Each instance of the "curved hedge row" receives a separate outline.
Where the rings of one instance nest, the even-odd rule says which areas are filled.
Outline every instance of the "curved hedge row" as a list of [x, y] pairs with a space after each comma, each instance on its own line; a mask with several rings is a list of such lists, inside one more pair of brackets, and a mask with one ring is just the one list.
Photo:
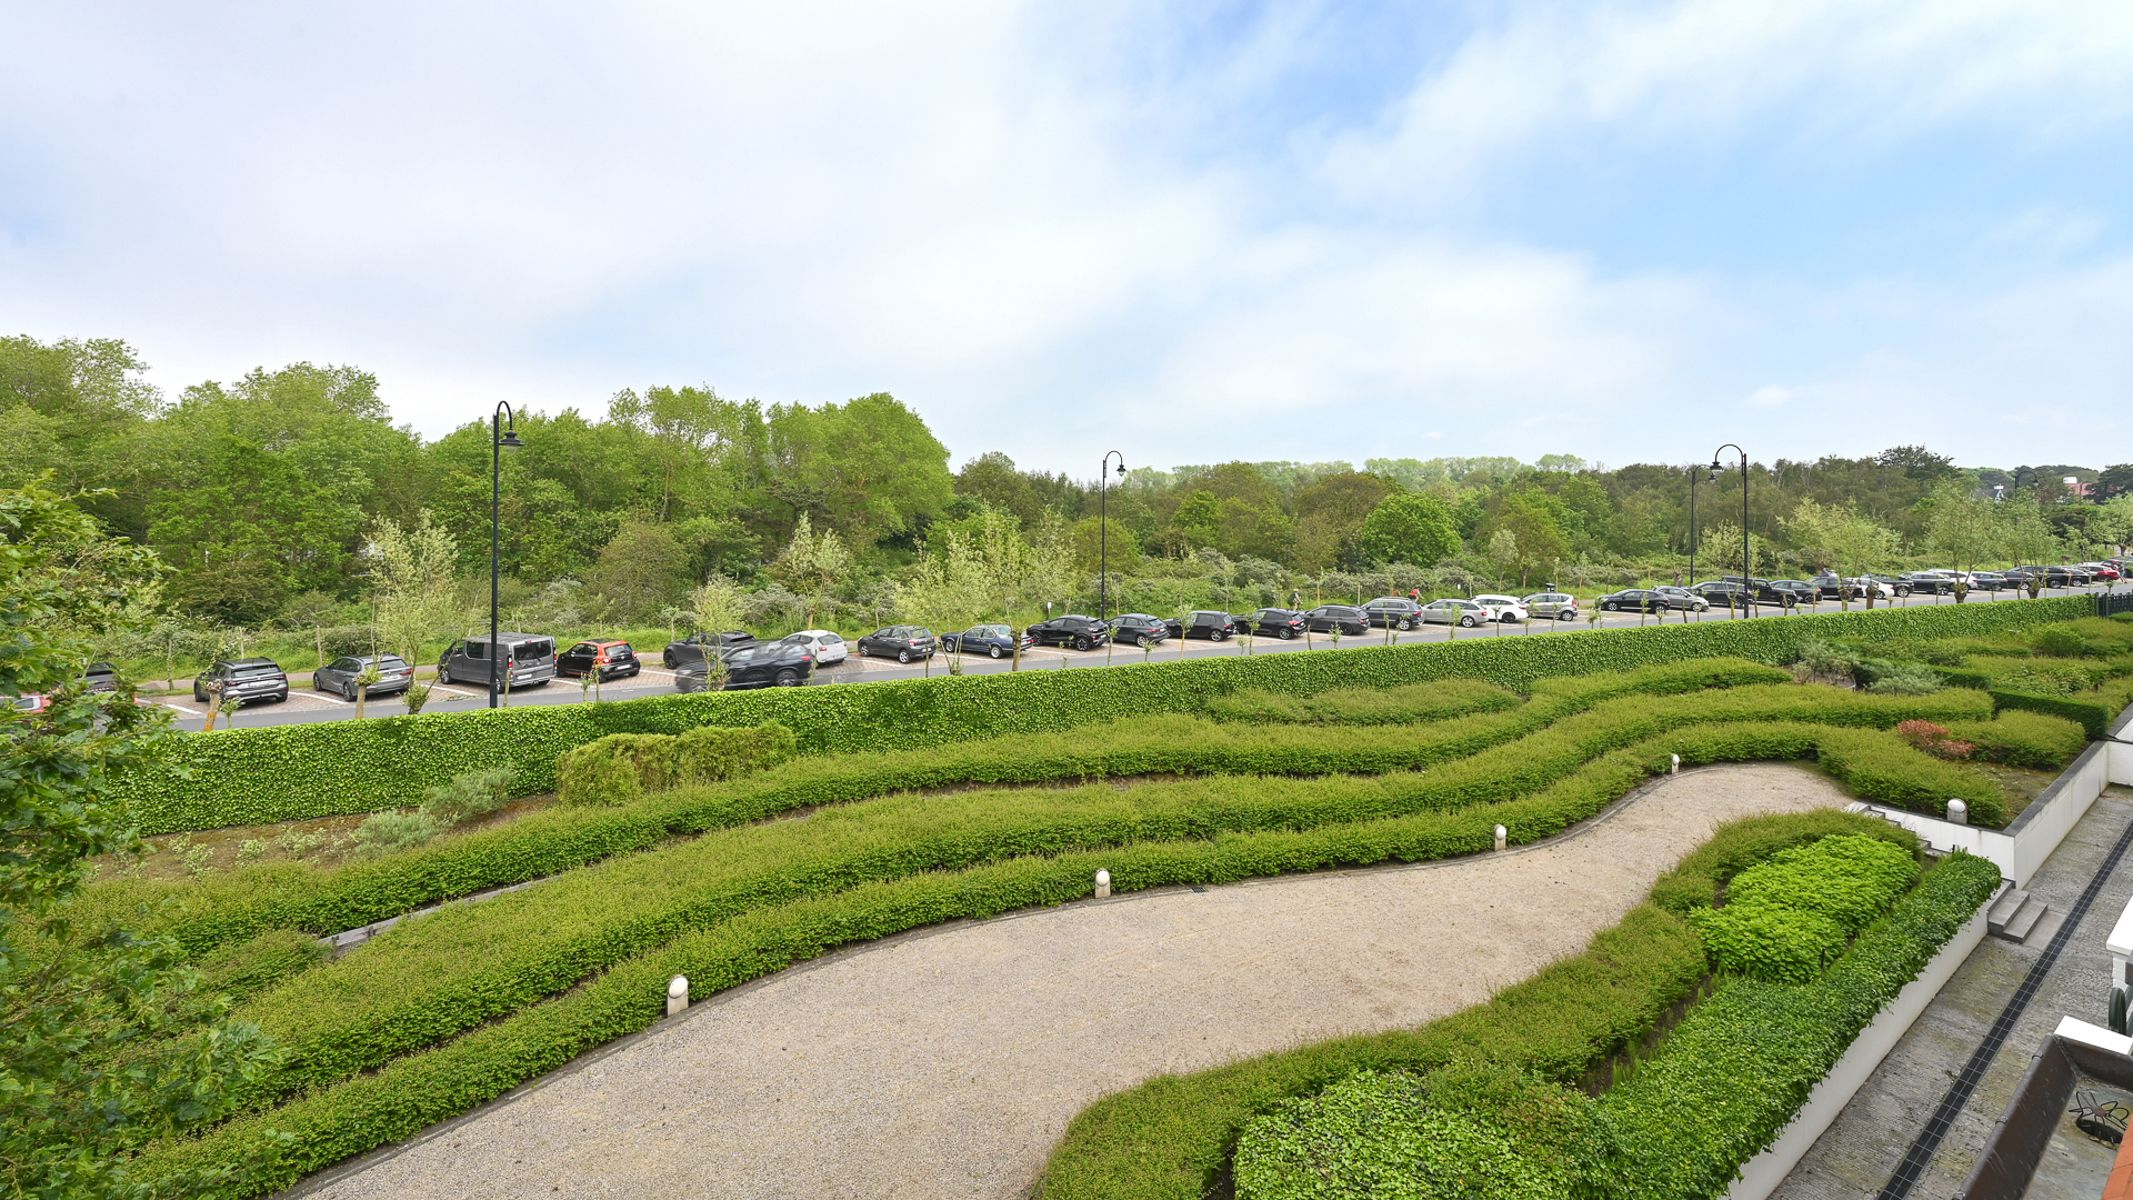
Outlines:
[[84, 908], [138, 912], [194, 952], [268, 929], [293, 927], [325, 935], [375, 922], [441, 900], [548, 876], [683, 835], [729, 827], [803, 809], [845, 804], [895, 793], [973, 784], [1026, 784], [1133, 776], [1249, 773], [1299, 775], [1413, 768], [1483, 750], [1614, 697], [1635, 694], [1655, 696], [1786, 680], [1786, 672], [1737, 659], [1708, 658], [1594, 677], [1538, 680], [1531, 701], [1516, 710], [1462, 721], [1350, 736], [1297, 726], [1240, 727], [1173, 715], [1063, 732], [967, 741], [944, 747], [788, 761], [772, 775], [672, 793], [623, 810], [552, 807], [501, 827], [440, 839], [387, 858], [324, 869], [295, 864], [266, 865], [196, 881], [111, 881], [93, 885]]
[[509, 765], [521, 795], [551, 790], [558, 755], [575, 746], [612, 733], [677, 733], [696, 726], [783, 723], [795, 731], [805, 754], [867, 749], [889, 730], [903, 746], [937, 745], [973, 737], [1046, 731], [1122, 717], [1201, 710], [1209, 696], [1249, 688], [1304, 695], [1347, 685], [1389, 686], [1466, 676], [1521, 690], [1540, 677], [1602, 673], [1697, 657], [1734, 655], [1768, 663], [1788, 661], [1803, 641], [1845, 638], [1939, 637], [1994, 633], [2094, 613], [2093, 598], [2081, 597], [1703, 622], [1254, 656], [1232, 655], [1106, 668], [1100, 676], [1053, 670], [732, 693], [715, 693], [230, 730], [181, 738], [157, 767], [129, 780], [121, 794], [145, 834], [282, 821], [410, 805], [427, 780]]

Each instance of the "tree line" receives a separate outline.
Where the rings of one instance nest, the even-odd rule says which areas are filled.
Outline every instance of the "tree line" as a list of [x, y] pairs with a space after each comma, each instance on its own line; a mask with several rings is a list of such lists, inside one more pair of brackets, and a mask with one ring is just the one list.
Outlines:
[[[1023, 468], [996, 451], [956, 464], [917, 412], [887, 393], [810, 406], [727, 399], [706, 385], [618, 391], [598, 416], [574, 409], [517, 416], [522, 447], [504, 456], [502, 512], [506, 605], [526, 623], [556, 630], [670, 624], [854, 627], [897, 619], [939, 626], [1093, 604], [1101, 558], [1116, 611], [1364, 598], [1385, 591], [1610, 587], [1683, 577], [1693, 550], [1699, 575], [1742, 570], [1738, 468], [1706, 480], [1708, 464], [1595, 465], [1573, 456], [1381, 458], [1352, 463], [1240, 462], [1135, 471], [1111, 481], [1100, 524], [1095, 464], [1086, 478]], [[121, 340], [0, 338], [0, 432], [10, 447], [0, 485], [42, 480], [79, 501], [107, 534], [152, 550], [169, 569], [140, 619], [192, 627], [374, 628], [390, 646], [453, 635], [485, 604], [492, 447], [486, 414], [432, 441], [393, 421], [374, 375], [354, 367], [301, 363], [163, 394], [148, 383], [138, 352]], [[1964, 468], [1921, 447], [1749, 466], [1750, 572], [1768, 575], [2088, 557], [2133, 540], [2133, 465]], [[1696, 530], [1688, 513], [1691, 477], [1699, 487]]]

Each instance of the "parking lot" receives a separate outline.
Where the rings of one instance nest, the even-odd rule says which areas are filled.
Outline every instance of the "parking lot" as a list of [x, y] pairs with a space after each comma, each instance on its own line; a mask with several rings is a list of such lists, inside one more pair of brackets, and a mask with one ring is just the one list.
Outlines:
[[[1024, 650], [1020, 670], [1086, 669], [1145, 662], [1169, 662], [1214, 655], [1263, 654], [1499, 637], [1546, 636], [1594, 627], [1583, 613], [1574, 621], [1535, 620], [1527, 625], [1492, 625], [1469, 629], [1434, 625], [1406, 632], [1373, 629], [1361, 637], [1315, 634], [1289, 641], [1265, 637], [1216, 641], [1169, 639], [1148, 650], [1133, 646], [1114, 646], [1085, 651], [1047, 647]], [[291, 672], [289, 700], [246, 707], [233, 719], [236, 728], [354, 719], [356, 704], [340, 697], [311, 690], [309, 672]], [[943, 652], [928, 663], [899, 664], [892, 659], [861, 659], [855, 654], [845, 662], [816, 670], [812, 686], [834, 686], [950, 673], [950, 656]], [[674, 693], [674, 673], [647, 663], [638, 677], [601, 685], [596, 699], [614, 701]], [[595, 691], [574, 679], [559, 678], [544, 685], [513, 691], [505, 700], [509, 706], [577, 703], [595, 699]], [[486, 706], [486, 694], [479, 686], [434, 684], [424, 712], [466, 711]], [[1689, 620], [1770, 619], [1844, 611], [1836, 600], [1782, 614], [1766, 605], [1755, 618], [1732, 617], [1722, 609], [1687, 616]], [[187, 695], [161, 700], [178, 713], [177, 727], [195, 731], [205, 726], [204, 706]], [[1016, 669], [1013, 660], [966, 654], [959, 665], [965, 675], [995, 674]], [[1596, 624], [1602, 629], [1660, 624], [1661, 616], [1607, 612]], [[407, 711], [398, 694], [368, 701], [365, 717], [400, 716]], [[1876, 606], [1897, 607], [1955, 603], [1949, 596], [1916, 595]], [[2019, 603], [2018, 592], [1973, 593], [1966, 603]], [[2100, 591], [2092, 588], [2046, 588], [2045, 597]], [[1665, 622], [1680, 623], [1685, 613], [1665, 613]], [[234, 723], [227, 716], [218, 720], [218, 729]]]

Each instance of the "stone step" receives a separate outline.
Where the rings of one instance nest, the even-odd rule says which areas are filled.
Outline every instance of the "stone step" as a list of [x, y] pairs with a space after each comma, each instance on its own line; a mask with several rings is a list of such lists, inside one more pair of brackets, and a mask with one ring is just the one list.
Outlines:
[[2024, 939], [2024, 944], [2042, 947], [2048, 944], [2064, 922], [2066, 915], [2063, 911], [2045, 907], [2045, 913], [2030, 929]]
[[2010, 887], [1998, 896], [1987, 911], [1989, 933], [1998, 934], [2004, 929], [2008, 921], [2030, 899], [2030, 893], [2023, 889]]
[[2024, 902], [2006, 922], [1997, 935], [2007, 940], [2018, 942], [2024, 941], [2050, 908], [2046, 903], [2026, 895]]

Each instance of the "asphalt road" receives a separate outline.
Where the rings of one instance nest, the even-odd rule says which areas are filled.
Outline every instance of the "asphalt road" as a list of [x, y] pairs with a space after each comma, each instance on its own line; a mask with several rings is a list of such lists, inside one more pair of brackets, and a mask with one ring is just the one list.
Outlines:
[[[1084, 669], [1147, 661], [1164, 662], [1215, 655], [1238, 655], [1248, 652], [1239, 638], [1223, 642], [1170, 639], [1147, 652], [1125, 645], [1083, 652], [1049, 647], [1025, 650], [1020, 670]], [[357, 705], [340, 697], [309, 690], [309, 672], [292, 672], [290, 698], [284, 702], [253, 705], [218, 721], [218, 728], [268, 726], [355, 719]], [[900, 664], [888, 659], [862, 659], [855, 657], [815, 672], [811, 686], [834, 686], [922, 676], [929, 672], [925, 663]], [[1578, 620], [1451, 630], [1441, 626], [1391, 635], [1391, 643], [1443, 642], [1449, 638], [1540, 636], [1591, 627], [1582, 614]], [[1322, 634], [1287, 642], [1262, 637], [1251, 639], [1249, 654], [1284, 653], [1388, 644], [1387, 631], [1374, 630], [1366, 636], [1334, 639]], [[674, 693], [673, 674], [648, 663], [639, 677], [602, 685], [597, 696], [603, 702]], [[514, 691], [506, 698], [509, 706], [580, 703], [594, 699], [594, 692], [576, 680], [558, 679], [542, 686]], [[466, 711], [486, 706], [486, 693], [476, 686], [434, 685], [424, 712]], [[203, 706], [183, 695], [159, 701], [177, 711], [176, 727], [197, 731], [205, 724]], [[1011, 670], [1012, 661], [972, 655], [963, 658], [964, 674], [992, 674]], [[397, 695], [367, 702], [365, 718], [402, 715], [407, 711]], [[1631, 613], [1602, 614], [1602, 629], [1654, 624], [1658, 618]], [[1894, 606], [1952, 604], [1953, 598], [1917, 595], [1893, 602]], [[2019, 601], [2016, 592], [1973, 593], [1967, 603]], [[949, 658], [944, 652], [932, 661], [930, 674], [948, 674]], [[1702, 621], [1734, 619], [1721, 609], [1690, 617]], [[2045, 597], [2100, 591], [2092, 589], [2047, 589]], [[1842, 611], [1836, 601], [1825, 601], [1815, 611], [1826, 613]], [[1786, 619], [1767, 607], [1759, 619]], [[640, 647], [656, 663], [658, 648]], [[1681, 613], [1669, 613], [1666, 620], [1679, 622]]]

